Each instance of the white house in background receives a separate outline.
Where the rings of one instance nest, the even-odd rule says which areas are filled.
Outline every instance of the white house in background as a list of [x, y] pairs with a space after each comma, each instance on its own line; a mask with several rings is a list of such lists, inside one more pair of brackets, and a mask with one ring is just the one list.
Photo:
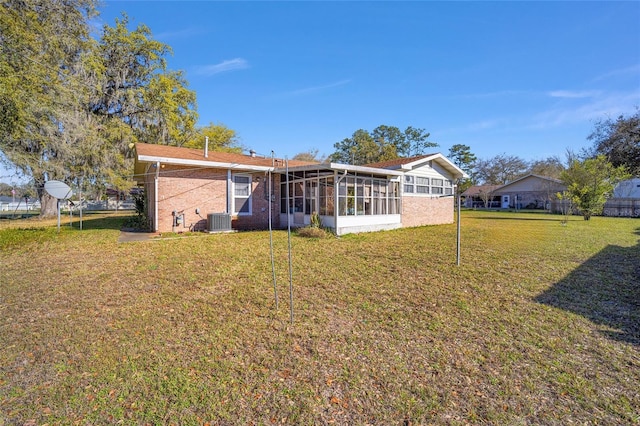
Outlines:
[[640, 199], [640, 177], [636, 177], [628, 180], [623, 181], [618, 184], [614, 190], [613, 198], [621, 198], [619, 199], [628, 198], [635, 198]]

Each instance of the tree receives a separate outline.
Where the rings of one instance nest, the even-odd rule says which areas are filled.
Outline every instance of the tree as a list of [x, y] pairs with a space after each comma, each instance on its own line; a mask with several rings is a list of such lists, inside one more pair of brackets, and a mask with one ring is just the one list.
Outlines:
[[55, 213], [55, 203], [43, 191], [44, 181], [52, 179], [65, 179], [68, 173], [65, 163], [74, 156], [74, 146], [61, 135], [72, 126], [64, 116], [74, 104], [80, 88], [74, 78], [74, 70], [89, 42], [88, 19], [94, 15], [96, 2], [92, 0], [57, 1], [43, 0], [9, 0], [0, 3], [0, 123], [0, 148], [4, 154], [3, 158], [14, 165], [24, 175], [33, 177], [41, 200], [42, 211], [45, 215]]
[[473, 171], [477, 158], [471, 151], [469, 146], [461, 144], [454, 144], [449, 150], [449, 158], [469, 176], [468, 178], [463, 178], [458, 182], [457, 187], [458, 192], [461, 193], [473, 185]]
[[551, 156], [545, 159], [535, 160], [530, 163], [528, 173], [534, 174], [539, 176], [548, 177], [556, 179], [559, 179], [562, 172], [565, 168], [563, 163], [558, 156]]
[[292, 159], [294, 160], [320, 163], [325, 162], [326, 158], [320, 154], [318, 149], [312, 148], [307, 151], [296, 154]]
[[98, 41], [89, 37], [89, 19], [95, 12], [95, 2], [91, 0], [52, 1], [48, 0], [8, 1], [0, 4], [0, 131], [0, 148], [6, 161], [34, 180], [42, 206], [41, 214], [45, 216], [55, 214], [55, 203], [43, 190], [45, 181], [55, 179], [79, 186], [90, 184], [95, 188], [110, 185], [122, 190], [131, 185], [129, 176], [132, 162], [132, 145], [137, 141], [180, 145], [185, 135], [191, 134], [197, 116], [195, 112], [195, 94], [186, 88], [186, 81], [181, 72], [167, 72], [164, 56], [171, 52], [167, 45], [150, 39], [150, 30], [142, 25], [132, 31], [127, 30], [128, 19], [117, 20], [114, 27], [104, 26], [101, 37]]
[[492, 206], [492, 202], [494, 197], [494, 193], [496, 186], [494, 185], [484, 185], [480, 190], [477, 195], [482, 199], [484, 206], [484, 208], [491, 208]]
[[145, 101], [147, 105], [148, 114], [141, 122], [141, 132], [147, 140], [160, 144], [181, 146], [188, 140], [193, 133], [198, 116], [195, 110], [196, 97], [194, 92], [187, 89], [187, 83], [183, 71], [170, 71], [156, 74], [149, 80]]
[[209, 137], [209, 150], [214, 151], [232, 152], [241, 153], [243, 148], [239, 141], [238, 137], [235, 131], [220, 123], [216, 124], [210, 123], [206, 126], [197, 128], [194, 135], [183, 145], [184, 147], [201, 149], [205, 147], [206, 138]]
[[481, 159], [476, 162], [475, 170], [477, 179], [485, 184], [499, 185], [503, 185], [518, 178], [525, 174], [528, 168], [527, 162], [516, 156], [501, 154], [489, 159]]
[[371, 132], [359, 128], [352, 136], [334, 144], [335, 152], [330, 155], [330, 159], [337, 162], [356, 165], [361, 165], [391, 160], [401, 157], [408, 157], [425, 153], [426, 148], [439, 146], [435, 143], [428, 141], [429, 133], [422, 129], [407, 127], [404, 132], [393, 126], [380, 125]]
[[632, 176], [640, 176], [640, 108], [638, 108], [634, 114], [628, 117], [621, 115], [614, 121], [610, 119], [603, 120], [596, 123], [595, 128], [588, 138], [589, 140], [593, 141], [593, 151], [594, 155], [604, 155], [611, 164], [616, 167], [624, 165]]
[[567, 192], [572, 201], [581, 212], [585, 220], [589, 220], [592, 215], [601, 213], [606, 200], [612, 195], [614, 187], [622, 180], [626, 179], [629, 176], [624, 166], [615, 166], [607, 160], [604, 155], [599, 155], [594, 158], [588, 158], [581, 161], [576, 159], [572, 160], [568, 168], [562, 173], [561, 178], [563, 182], [567, 185]]

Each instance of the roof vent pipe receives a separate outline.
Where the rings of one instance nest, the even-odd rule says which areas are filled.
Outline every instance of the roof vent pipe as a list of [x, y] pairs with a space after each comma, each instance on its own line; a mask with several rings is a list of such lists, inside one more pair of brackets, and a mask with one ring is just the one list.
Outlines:
[[256, 150], [255, 152], [252, 148], [249, 152], [251, 157], [255, 157], [256, 155]]
[[207, 158], [208, 158], [208, 153], [209, 137], [207, 136], [205, 136], [205, 142], [204, 157]]

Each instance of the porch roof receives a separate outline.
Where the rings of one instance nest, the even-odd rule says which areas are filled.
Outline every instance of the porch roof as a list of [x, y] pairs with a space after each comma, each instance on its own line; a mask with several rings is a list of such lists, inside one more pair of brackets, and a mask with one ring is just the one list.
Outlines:
[[[363, 173], [388, 177], [391, 176], [400, 176], [404, 174], [402, 171], [391, 170], [387, 169], [367, 166], [361, 166], [338, 163], [324, 163], [322, 164], [311, 164], [295, 166], [289, 166], [288, 168], [289, 172], [306, 171], [318, 170], [321, 171], [329, 171]], [[275, 169], [276, 172], [282, 173], [286, 173], [286, 168], [280, 167]]]
[[[284, 165], [284, 160], [260, 156], [255, 156], [236, 153], [213, 151], [208, 151], [206, 157], [203, 149], [198, 149], [152, 144], [138, 143], [134, 146], [136, 151], [134, 172], [136, 181], [142, 181], [148, 164], [157, 163], [210, 168], [233, 169], [247, 171], [265, 171], [274, 170], [274, 166]], [[317, 164], [309, 162], [290, 160], [289, 164], [296, 166]]]

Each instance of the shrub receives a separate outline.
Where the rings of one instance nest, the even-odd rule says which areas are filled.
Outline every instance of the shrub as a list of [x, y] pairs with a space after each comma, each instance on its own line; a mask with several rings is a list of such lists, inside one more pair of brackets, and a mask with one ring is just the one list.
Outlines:
[[143, 193], [133, 195], [134, 202], [135, 204], [136, 216], [129, 219], [125, 222], [125, 227], [131, 228], [142, 231], [149, 231], [151, 225], [146, 214], [147, 208], [147, 203], [146, 192], [141, 192]]
[[331, 234], [323, 228], [311, 226], [306, 226], [308, 227], [300, 228], [296, 231], [299, 236], [310, 238], [325, 238], [330, 236]]
[[317, 212], [312, 212], [310, 219], [310, 227], [312, 228], [316, 228], [323, 229], [322, 222], [320, 217]]

